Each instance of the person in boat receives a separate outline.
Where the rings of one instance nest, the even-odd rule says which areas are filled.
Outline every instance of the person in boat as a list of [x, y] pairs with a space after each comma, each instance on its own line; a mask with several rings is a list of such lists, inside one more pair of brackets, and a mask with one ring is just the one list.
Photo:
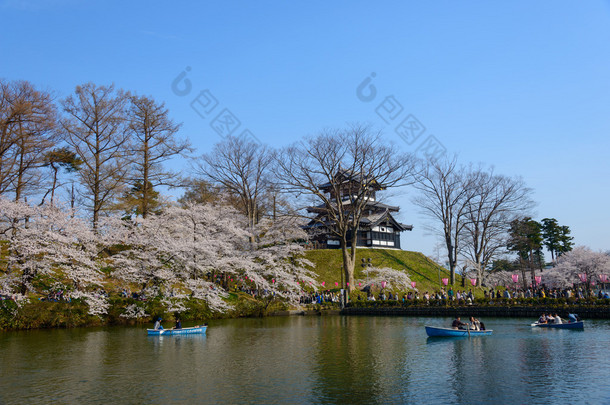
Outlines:
[[563, 324], [563, 321], [557, 313], [555, 313], [554, 318], [554, 323], [557, 324]]
[[181, 321], [179, 317], [175, 319], [177, 320], [176, 321], [174, 329], [182, 329]]
[[471, 316], [470, 319], [470, 329], [473, 330], [477, 330], [475, 331], [481, 330], [480, 324], [479, 320]]
[[547, 323], [549, 324], [553, 324], [555, 323], [555, 319], [553, 315], [551, 314], [553, 313], [549, 313], [549, 315], [547, 317]]
[[540, 317], [538, 321], [539, 324], [546, 324], [547, 322], [547, 318], [545, 313], [543, 313]]
[[575, 322], [577, 322], [581, 319], [575, 314], [570, 314], [568, 315], [569, 321], [570, 323]]
[[162, 330], [164, 329], [162, 325], [161, 324], [162, 318], [159, 317], [155, 323], [154, 328], [154, 330]]
[[464, 329], [464, 328], [466, 325], [467, 324], [462, 322], [460, 317], [458, 316], [452, 323], [452, 328], [455, 329]]

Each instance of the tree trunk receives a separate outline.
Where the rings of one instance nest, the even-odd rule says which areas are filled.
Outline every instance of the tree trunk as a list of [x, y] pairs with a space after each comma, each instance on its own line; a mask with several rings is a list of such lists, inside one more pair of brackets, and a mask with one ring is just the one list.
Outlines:
[[521, 267], [522, 277], [522, 284], [524, 289], [528, 288], [527, 287], [526, 276], [526, 267], [524, 263]]
[[53, 179], [52, 183], [51, 194], [50, 203], [51, 207], [53, 207], [54, 201], [54, 196], [57, 183], [58, 170], [59, 169], [52, 164], [51, 163], [51, 167], [53, 170]]
[[100, 174], [101, 167], [99, 149], [100, 151], [99, 140], [99, 135], [96, 138], [96, 144], [94, 158], [95, 163], [94, 166], [94, 178], [92, 198], [93, 200], [93, 228], [97, 233], [97, 226], [99, 221], [99, 217], [101, 205], [100, 196], [101, 191], [100, 188], [101, 185]]
[[455, 269], [456, 265], [454, 257], [454, 248], [452, 243], [450, 237], [446, 239], [447, 252], [448, 263], [449, 261], [450, 279], [450, 284], [454, 286], [455, 280]]
[[24, 159], [26, 151], [25, 150], [25, 141], [23, 133], [21, 119], [19, 122], [19, 163], [17, 173], [17, 182], [15, 190], [15, 201], [19, 201], [21, 197], [21, 193], [23, 189], [24, 184], [23, 183], [23, 176], [25, 171], [24, 164]]
[[149, 159], [149, 152], [148, 134], [147, 133], [143, 148], [144, 150], [143, 179], [142, 201], [141, 206], [142, 218], [146, 219], [148, 215], [149, 207], [149, 200], [152, 190], [149, 191], [149, 168], [150, 164]]
[[355, 257], [356, 253], [354, 245], [350, 248], [347, 247], [347, 241], [344, 236], [341, 240], [341, 245], [343, 261], [343, 270], [348, 292], [351, 293], [354, 287], [354, 275]]

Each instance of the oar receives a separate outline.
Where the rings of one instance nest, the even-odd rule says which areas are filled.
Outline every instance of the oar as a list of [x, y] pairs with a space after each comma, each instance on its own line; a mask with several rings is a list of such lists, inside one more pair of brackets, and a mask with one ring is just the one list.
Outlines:
[[470, 323], [467, 324], [468, 337], [470, 338]]

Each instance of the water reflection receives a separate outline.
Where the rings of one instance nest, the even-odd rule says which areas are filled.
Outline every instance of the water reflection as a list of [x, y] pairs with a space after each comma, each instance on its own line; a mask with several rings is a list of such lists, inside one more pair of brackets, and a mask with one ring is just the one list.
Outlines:
[[282, 404], [481, 403], [520, 403], [533, 401], [544, 404], [563, 402], [610, 403], [610, 355], [610, 321], [589, 321], [584, 332], [564, 330], [532, 330], [525, 319], [490, 319], [485, 322], [494, 332], [493, 336], [472, 338], [428, 339], [423, 328], [427, 324], [449, 324], [449, 319], [385, 317], [343, 317], [335, 316], [224, 320], [211, 323], [205, 335], [147, 337], [145, 328], [112, 328], [14, 332], [0, 334], [2, 365], [0, 369], [0, 404], [40, 403], [197, 403]]
[[318, 337], [312, 342], [315, 347], [315, 366], [312, 371], [315, 375], [314, 390], [315, 402], [332, 404], [337, 403], [375, 403], [380, 396], [379, 377], [379, 372], [384, 354], [384, 346], [380, 340], [384, 333], [384, 326], [377, 323], [375, 319], [370, 319], [342, 317], [320, 318]]

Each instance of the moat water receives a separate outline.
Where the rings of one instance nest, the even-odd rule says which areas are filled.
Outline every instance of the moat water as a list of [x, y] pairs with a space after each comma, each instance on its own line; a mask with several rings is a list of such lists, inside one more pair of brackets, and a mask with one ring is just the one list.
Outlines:
[[91, 403], [156, 404], [176, 403], [213, 404], [460, 404], [486, 403], [505, 404], [610, 403], [610, 320], [585, 320], [585, 331], [536, 329], [529, 326], [533, 319], [483, 318], [493, 336], [472, 338], [427, 338], [423, 325], [447, 326], [451, 318], [322, 316], [224, 320], [211, 322], [205, 335], [147, 337], [144, 327], [25, 331], [0, 333], [0, 404], [87, 404]]

